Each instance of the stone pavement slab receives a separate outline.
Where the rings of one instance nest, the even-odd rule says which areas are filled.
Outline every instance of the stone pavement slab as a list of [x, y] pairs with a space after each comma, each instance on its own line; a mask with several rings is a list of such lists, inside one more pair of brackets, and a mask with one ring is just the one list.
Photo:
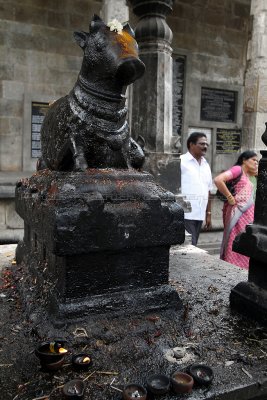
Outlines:
[[[62, 399], [60, 386], [77, 376], [86, 379], [87, 387], [84, 400], [121, 400], [121, 390], [129, 381], [146, 385], [146, 378], [154, 373], [164, 373], [170, 376], [174, 371], [185, 370], [191, 363], [202, 363], [210, 365], [215, 373], [212, 385], [208, 387], [195, 387], [189, 395], [176, 395], [172, 393], [159, 397], [160, 400], [184, 399], [189, 400], [267, 400], [267, 394], [267, 332], [265, 327], [243, 318], [229, 309], [229, 291], [239, 282], [247, 279], [247, 271], [224, 262], [191, 245], [172, 247], [170, 261], [170, 282], [177, 290], [183, 303], [182, 310], [161, 311], [144, 315], [124, 315], [115, 317], [111, 315], [88, 316], [79, 322], [53, 330], [47, 326], [45, 320], [38, 323], [33, 319], [28, 321], [18, 303], [18, 299], [9, 288], [6, 292], [7, 298], [0, 298], [0, 305], [2, 313], [1, 330], [1, 340], [0, 365], [10, 365], [5, 368], [0, 368], [0, 385], [5, 400], [27, 400], [50, 394], [49, 400]], [[67, 360], [65, 368], [50, 374], [41, 371], [33, 350], [39, 342], [56, 336], [67, 338], [71, 354], [85, 349], [92, 354], [94, 362], [90, 372], [76, 374]], [[179, 360], [172, 357], [171, 352], [176, 345], [185, 349], [185, 356]], [[9, 251], [14, 251], [15, 245], [11, 247], [1, 246], [0, 251], [2, 260], [10, 258]], [[86, 332], [84, 336], [76, 334], [81, 331]], [[115, 377], [113, 384], [117, 389], [113, 389], [110, 384]]]

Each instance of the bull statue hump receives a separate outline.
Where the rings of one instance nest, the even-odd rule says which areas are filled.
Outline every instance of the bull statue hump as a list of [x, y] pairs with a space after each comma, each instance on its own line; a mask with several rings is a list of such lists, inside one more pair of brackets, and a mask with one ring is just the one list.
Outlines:
[[94, 15], [90, 24], [89, 32], [74, 32], [74, 38], [84, 53], [81, 69], [76, 82], [73, 88], [68, 95], [57, 100], [50, 106], [43, 123], [41, 131], [42, 157], [38, 163], [37, 170], [46, 168], [59, 171], [83, 171], [89, 168], [140, 168], [144, 160], [144, 154], [140, 146], [130, 137], [128, 124], [126, 119], [127, 111], [125, 104], [125, 94], [127, 86], [142, 76], [145, 70], [144, 64], [138, 57], [138, 47], [131, 27], [127, 23], [119, 28], [108, 26], [98, 16]]

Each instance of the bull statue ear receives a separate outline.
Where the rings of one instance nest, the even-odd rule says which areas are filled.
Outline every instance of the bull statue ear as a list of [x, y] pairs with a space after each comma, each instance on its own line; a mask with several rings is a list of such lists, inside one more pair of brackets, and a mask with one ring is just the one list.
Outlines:
[[87, 46], [86, 45], [88, 34], [85, 32], [82, 31], [78, 32], [74, 32], [73, 35], [75, 39], [79, 46], [83, 49]]
[[131, 27], [128, 22], [124, 24], [123, 27], [123, 31], [125, 31], [133, 37], [135, 37], [135, 35], [134, 31]]
[[105, 25], [104, 21], [98, 16], [99, 15], [94, 14], [90, 24], [89, 27], [90, 34], [91, 33], [97, 31], [101, 26]]

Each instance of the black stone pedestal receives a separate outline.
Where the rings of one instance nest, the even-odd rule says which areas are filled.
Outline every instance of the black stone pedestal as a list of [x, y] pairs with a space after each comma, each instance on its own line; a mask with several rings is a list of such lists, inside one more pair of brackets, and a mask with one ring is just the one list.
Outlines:
[[25, 234], [24, 239], [17, 248], [17, 262], [27, 267], [28, 284], [24, 283], [26, 293], [30, 287], [28, 304], [33, 302], [32, 307], [36, 307], [39, 299], [40, 306], [56, 318], [67, 319], [77, 319], [87, 314], [111, 311], [138, 312], [179, 306], [180, 302], [177, 292], [168, 285], [169, 269], [169, 253], [170, 245], [184, 243], [183, 210], [175, 201], [174, 195], [157, 185], [150, 173], [141, 173], [134, 170], [89, 169], [84, 172], [59, 172], [44, 170], [18, 184], [16, 196], [16, 210], [25, 221]]
[[259, 164], [259, 171], [256, 198], [254, 220], [253, 224], [246, 226], [246, 231], [238, 236], [233, 243], [233, 250], [250, 257], [248, 281], [239, 283], [231, 292], [230, 299], [231, 307], [246, 315], [258, 320], [262, 323], [267, 324], [267, 151], [261, 151], [262, 157]]

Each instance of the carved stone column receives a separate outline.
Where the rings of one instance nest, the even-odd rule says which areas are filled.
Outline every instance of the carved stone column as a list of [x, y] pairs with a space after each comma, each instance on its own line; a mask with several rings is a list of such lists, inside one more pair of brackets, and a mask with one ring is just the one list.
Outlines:
[[103, 0], [102, 3], [101, 15], [102, 19], [107, 23], [113, 19], [118, 19], [121, 23], [125, 22], [129, 20], [129, 10], [127, 5], [126, 4], [126, 0]]
[[[248, 281], [239, 283], [232, 291], [230, 297], [231, 306], [244, 314], [257, 319], [262, 323], [267, 323], [267, 150], [261, 151], [262, 157], [259, 163], [259, 171], [256, 198], [254, 220], [253, 224], [247, 225], [245, 234], [244, 232], [236, 238], [233, 245], [233, 250], [250, 257]], [[264, 144], [267, 145], [267, 122], [266, 129], [262, 137]]]
[[166, 17], [172, 10], [173, 0], [156, 1], [148, 0], [132, 0], [128, 1], [132, 6], [134, 13], [140, 18], [135, 30], [136, 37], [139, 47], [139, 53], [140, 57], [146, 66], [146, 72], [143, 78], [133, 85], [133, 91], [132, 114], [131, 118], [132, 124], [132, 136], [137, 139], [140, 135], [144, 140], [144, 147], [146, 155], [146, 163], [144, 168], [152, 172], [158, 182], [168, 189], [177, 193], [179, 189], [179, 159], [177, 151], [171, 149], [172, 127], [172, 50], [171, 45], [172, 37], [172, 33], [166, 21]]
[[244, 98], [243, 140], [243, 145], [244, 149], [249, 148], [259, 150], [261, 149], [261, 141], [262, 127], [267, 119], [267, 51], [267, 2], [264, 0], [251, 0], [251, 29], [252, 27], [251, 36], [248, 44], [247, 59], [247, 67], [245, 83]]

